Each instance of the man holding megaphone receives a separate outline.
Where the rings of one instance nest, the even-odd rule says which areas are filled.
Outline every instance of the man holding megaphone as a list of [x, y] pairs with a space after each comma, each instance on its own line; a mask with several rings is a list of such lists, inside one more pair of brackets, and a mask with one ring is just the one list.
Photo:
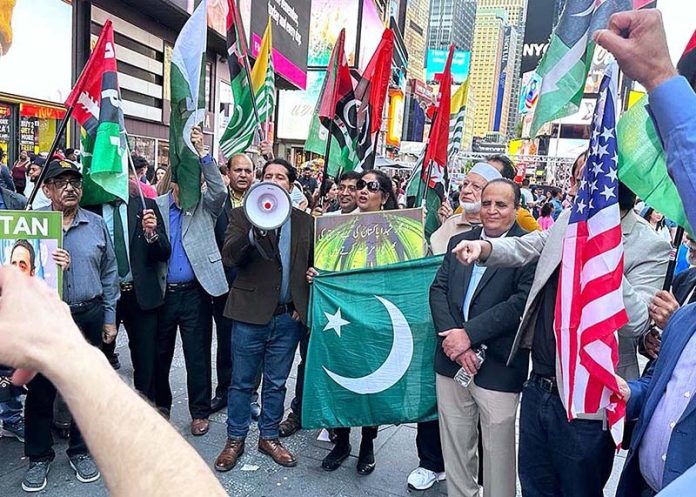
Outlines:
[[279, 426], [284, 411], [285, 387], [297, 346], [304, 333], [307, 316], [309, 287], [304, 274], [313, 263], [313, 217], [291, 206], [289, 194], [297, 177], [296, 169], [283, 159], [274, 159], [265, 164], [262, 171], [262, 182], [252, 187], [246, 194], [243, 207], [232, 210], [222, 253], [224, 265], [236, 268], [237, 273], [228, 298], [225, 315], [233, 320], [232, 347], [233, 360], [232, 383], [228, 400], [227, 443], [215, 462], [217, 471], [230, 471], [243, 453], [251, 419], [250, 400], [254, 391], [257, 372], [263, 366], [262, 410], [259, 422], [259, 451], [272, 457], [277, 464], [290, 467], [297, 465], [296, 457], [279, 442]]

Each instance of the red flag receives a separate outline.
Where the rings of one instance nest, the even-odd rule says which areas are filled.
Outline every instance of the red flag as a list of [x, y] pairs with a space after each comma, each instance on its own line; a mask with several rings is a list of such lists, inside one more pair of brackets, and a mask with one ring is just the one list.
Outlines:
[[333, 49], [327, 71], [324, 87], [320, 97], [319, 112], [319, 116], [325, 126], [329, 127], [330, 121], [334, 119], [338, 102], [347, 95], [353, 92], [353, 84], [344, 50], [345, 40], [345, 29], [342, 29], [336, 42]]
[[100, 35], [90, 57], [74, 87], [65, 102], [65, 106], [74, 108], [72, 116], [86, 129], [91, 128], [87, 124], [90, 119], [94, 119], [94, 128], [98, 125], [100, 105], [102, 94], [102, 82], [104, 74], [108, 72], [117, 74], [117, 65], [114, 48], [114, 40], [112, 21], [106, 20]]
[[[448, 57], [442, 74], [439, 83], [440, 83], [436, 107], [436, 113], [432, 125], [423, 164], [422, 176], [425, 181], [429, 181], [429, 187], [434, 188], [436, 182], [444, 177], [444, 171], [446, 167], [448, 154], [451, 95], [452, 78], [451, 71], [451, 66], [454, 50], [454, 44], [450, 45]], [[432, 169], [430, 166], [432, 161]]]
[[688, 80], [692, 87], [696, 87], [696, 31], [695, 31], [688, 44], [677, 65], [678, 72]]
[[391, 76], [391, 72], [394, 42], [394, 35], [392, 29], [387, 29], [383, 32], [382, 39], [377, 48], [358, 83], [355, 93], [356, 100], [360, 102], [357, 114], [357, 126], [359, 130], [357, 152], [360, 163], [357, 169], [362, 170], [372, 169], [374, 165], [376, 136], [381, 126], [384, 105]]

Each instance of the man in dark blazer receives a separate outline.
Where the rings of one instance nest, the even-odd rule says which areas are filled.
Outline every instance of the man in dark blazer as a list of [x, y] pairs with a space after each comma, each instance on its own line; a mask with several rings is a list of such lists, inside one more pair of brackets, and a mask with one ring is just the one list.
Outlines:
[[[243, 451], [250, 424], [250, 401], [259, 369], [263, 367], [262, 409], [259, 425], [259, 451], [272, 457], [275, 462], [284, 466], [296, 466], [295, 456], [280, 443], [278, 429], [284, 410], [285, 386], [299, 341], [302, 337], [307, 320], [309, 285], [306, 279], [306, 272], [312, 265], [313, 217], [293, 207], [290, 217], [280, 228], [264, 233], [252, 226], [241, 208], [233, 209], [222, 253], [224, 264], [236, 268], [237, 272], [228, 299], [225, 315], [234, 321], [232, 344], [233, 361], [232, 384], [229, 394], [227, 429], [227, 443], [215, 462], [217, 471], [227, 471], [233, 468]], [[263, 181], [274, 182], [289, 192], [296, 178], [296, 169], [283, 159], [275, 159], [265, 164], [262, 171]]]
[[689, 304], [677, 311], [670, 319], [663, 333], [660, 351], [657, 360], [652, 362], [643, 377], [627, 383], [617, 376], [622, 393], [627, 401], [627, 419], [637, 419], [626, 460], [617, 491], [617, 497], [652, 497], [696, 464], [696, 385], [696, 305]]
[[[461, 241], [525, 235], [515, 221], [521, 198], [519, 187], [508, 179], [496, 179], [488, 183], [482, 191], [481, 212], [482, 227], [451, 237], [443, 262], [430, 289], [430, 304], [439, 344], [435, 356], [436, 383], [441, 439], [450, 496], [473, 497], [479, 495], [477, 446], [479, 417], [483, 438], [484, 493], [494, 497], [516, 494], [515, 420], [521, 390], [528, 373], [529, 352], [519, 353], [510, 365], [506, 364], [534, 277], [535, 263], [519, 268], [495, 268], [460, 264], [451, 251]], [[453, 379], [461, 367], [474, 377], [466, 388]], [[479, 364], [475, 352], [486, 346], [484, 363]]]
[[[144, 197], [145, 205], [144, 209], [134, 174], [129, 180], [129, 201], [127, 205], [119, 200], [95, 208], [105, 221], [115, 249], [119, 273], [121, 295], [116, 308], [116, 329], [122, 322], [126, 330], [134, 373], [134, 387], [149, 400], [155, 402], [155, 383], [156, 341], [158, 323], [157, 312], [163, 301], [166, 281], [161, 275], [161, 266], [169, 259], [171, 248], [164, 226], [161, 214], [154, 200]], [[115, 336], [102, 346], [107, 357], [113, 354]], [[128, 223], [122, 223], [125, 214]]]

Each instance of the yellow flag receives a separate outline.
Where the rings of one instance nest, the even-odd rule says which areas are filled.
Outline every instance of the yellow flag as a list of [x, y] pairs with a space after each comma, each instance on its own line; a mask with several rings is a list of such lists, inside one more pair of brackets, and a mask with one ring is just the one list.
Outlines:
[[260, 121], [264, 122], [272, 117], [275, 99], [275, 79], [272, 55], [272, 29], [270, 16], [263, 36], [261, 46], [251, 73], [251, 78], [252, 86]]

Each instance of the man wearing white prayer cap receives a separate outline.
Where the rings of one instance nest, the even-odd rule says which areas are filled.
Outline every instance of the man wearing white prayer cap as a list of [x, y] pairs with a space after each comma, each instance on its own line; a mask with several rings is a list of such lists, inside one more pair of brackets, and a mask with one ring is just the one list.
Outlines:
[[493, 166], [485, 162], [477, 162], [468, 173], [461, 186], [459, 199], [462, 210], [461, 214], [454, 214], [444, 221], [440, 227], [431, 236], [430, 241], [432, 253], [436, 255], [444, 253], [452, 236], [469, 231], [480, 224], [480, 212], [481, 192], [488, 182], [502, 177], [501, 173]]

